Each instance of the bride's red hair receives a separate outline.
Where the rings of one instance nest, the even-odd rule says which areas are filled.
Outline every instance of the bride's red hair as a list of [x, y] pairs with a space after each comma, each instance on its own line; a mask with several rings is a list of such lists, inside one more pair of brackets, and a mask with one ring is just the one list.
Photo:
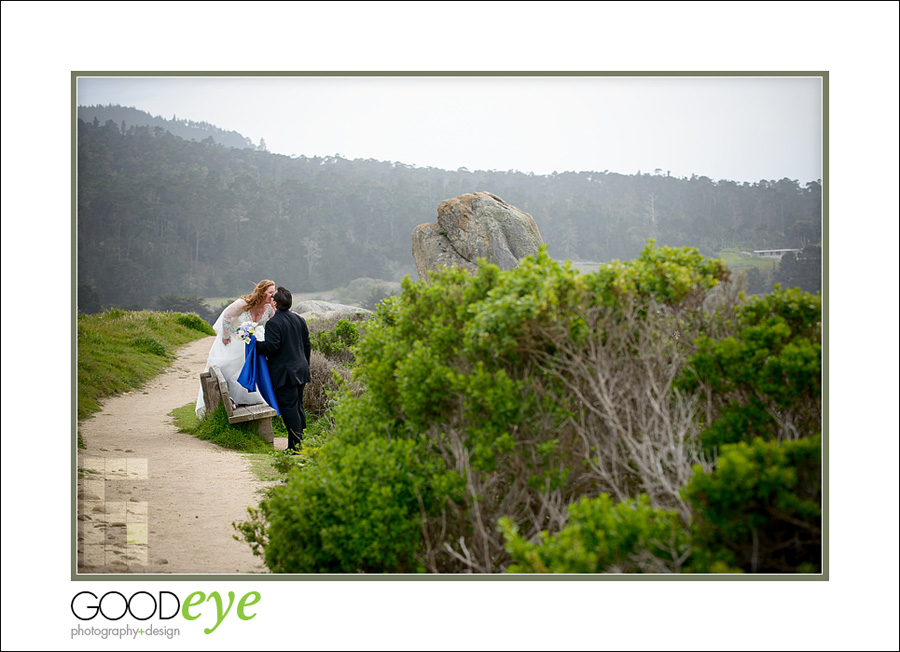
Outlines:
[[248, 310], [262, 304], [266, 299], [265, 293], [268, 287], [275, 285], [274, 281], [264, 279], [258, 283], [251, 294], [241, 296], [242, 299], [248, 303], [247, 308]]

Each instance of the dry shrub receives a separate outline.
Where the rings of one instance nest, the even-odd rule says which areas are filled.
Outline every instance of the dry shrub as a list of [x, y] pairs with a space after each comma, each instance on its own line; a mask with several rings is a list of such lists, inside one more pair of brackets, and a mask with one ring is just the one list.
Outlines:
[[346, 320], [355, 323], [361, 327], [363, 323], [372, 317], [367, 313], [336, 312], [330, 315], [306, 319], [311, 337], [325, 331], [334, 331], [339, 321]]
[[[347, 365], [331, 360], [318, 351], [314, 349], [311, 354], [310, 365], [311, 380], [307, 385], [304, 392], [304, 407], [307, 415], [316, 418], [321, 417], [331, 406], [334, 399], [333, 395], [336, 393], [340, 384], [350, 382], [352, 373]], [[335, 380], [335, 375], [341, 380]]]
[[[568, 506], [583, 496], [609, 495], [617, 502], [647, 497], [652, 508], [677, 511], [686, 526], [691, 520], [691, 507], [680, 493], [698, 464], [708, 472], [714, 461], [704, 453], [700, 438], [703, 410], [696, 393], [682, 393], [674, 386], [688, 359], [697, 349], [694, 339], [699, 332], [721, 335], [727, 324], [718, 315], [727, 315], [740, 300], [737, 288], [725, 282], [715, 294], [673, 306], [655, 302], [612, 309], [585, 305], [565, 319], [531, 330], [533, 347], [523, 349], [516, 375], [523, 381], [522, 404], [527, 405], [528, 418], [514, 425], [511, 434], [518, 443], [490, 473], [479, 472], [473, 461], [472, 424], [465, 414], [457, 413], [427, 431], [434, 450], [466, 482], [460, 499], [448, 503], [437, 518], [423, 514], [426, 564], [431, 572], [494, 573], [508, 565], [502, 534], [495, 525], [501, 515], [515, 522], [525, 539], [536, 540], [542, 531], [559, 532], [569, 521]], [[633, 560], [643, 572], [660, 572], [660, 559]], [[665, 572], [678, 572], [679, 554]], [[533, 482], [538, 468], [545, 474], [541, 485]], [[573, 338], [578, 322], [586, 335]], [[569, 416], [560, 422], [560, 408]]]
[[696, 332], [689, 320], [656, 306], [651, 317], [638, 317], [623, 311], [611, 316], [598, 311], [589, 317], [592, 334], [577, 344], [568, 338], [553, 338], [557, 347], [554, 357], [545, 356], [545, 367], [556, 381], [547, 390], [559, 393], [557, 399], [571, 404], [571, 416], [566, 427], [580, 444], [583, 468], [589, 483], [620, 501], [646, 494], [653, 506], [678, 510], [687, 521], [691, 512], [679, 492], [690, 477], [695, 464], [707, 465], [699, 439], [697, 397], [677, 392], [673, 386], [694, 346], [681, 335]]

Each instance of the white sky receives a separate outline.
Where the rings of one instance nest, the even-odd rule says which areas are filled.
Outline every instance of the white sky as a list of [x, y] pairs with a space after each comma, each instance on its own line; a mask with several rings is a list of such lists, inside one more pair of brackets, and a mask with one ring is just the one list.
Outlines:
[[367, 77], [86, 77], [78, 80], [78, 105], [116, 104], [138, 108], [154, 115], [209, 122], [223, 129], [237, 131], [257, 144], [262, 137], [270, 151], [287, 155], [324, 156], [338, 154], [348, 158], [370, 158], [445, 169], [517, 170], [539, 174], [568, 171], [654, 172], [655, 168], [679, 177], [696, 174], [718, 180], [755, 181], [788, 177], [803, 183], [822, 178], [822, 77], [622, 77], [604, 76], [519, 77], [501, 76], [411, 77], [389, 76]]
[[[525, 649], [898, 649], [898, 374], [898, 105], [898, 6], [897, 2], [479, 2], [467, 3], [193, 2], [2, 2], [2, 321], [8, 326], [2, 358], [2, 551], [3, 649], [122, 647], [118, 642], [70, 638], [69, 602], [77, 591], [171, 590], [184, 599], [191, 590], [261, 591], [257, 618], [239, 622], [231, 615], [212, 636], [201, 634], [206, 621], [179, 621], [181, 632], [171, 649], [304, 645], [309, 648], [396, 649], [521, 646]], [[71, 71], [139, 71], [521, 70], [526, 71], [826, 71], [830, 74], [825, 239], [825, 308], [829, 582], [389, 582], [71, 581], [72, 412], [70, 370], [75, 339], [71, 328], [73, 260]], [[673, 160], [678, 143], [621, 163], [625, 174], [661, 168], [716, 177], [808, 177], [800, 170], [731, 171], [713, 164], [714, 141], [702, 140], [696, 148], [703, 162]], [[332, 135], [314, 146], [323, 153], [403, 160], [407, 155], [335, 145]], [[603, 159], [585, 166], [615, 171], [610, 136], [594, 135], [582, 149]], [[277, 143], [278, 135], [185, 110], [183, 115]], [[415, 164], [529, 169], [528, 160], [432, 163], [411, 155]], [[727, 160], [737, 160], [753, 151], [800, 147], [764, 139], [747, 147], [729, 147]], [[690, 102], [697, 122], [708, 120], [695, 94]], [[758, 627], [759, 605], [777, 615]], [[550, 136], [526, 131], [526, 139], [542, 145]], [[317, 125], [305, 125], [306, 143], [314, 142]], [[658, 114], [677, 112], [663, 103]], [[575, 160], [558, 168], [583, 167]], [[554, 128], [570, 129], [560, 118]]]

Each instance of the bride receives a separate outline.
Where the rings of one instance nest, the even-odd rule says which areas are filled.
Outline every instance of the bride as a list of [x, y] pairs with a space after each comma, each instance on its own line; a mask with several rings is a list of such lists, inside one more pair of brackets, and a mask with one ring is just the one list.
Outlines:
[[[264, 400], [258, 392], [249, 392], [236, 381], [244, 365], [245, 353], [245, 344], [234, 335], [236, 331], [245, 320], [263, 324], [276, 313], [272, 297], [276, 290], [275, 283], [270, 280], [261, 280], [251, 294], [242, 296], [224, 309], [213, 326], [217, 336], [210, 350], [205, 370], [214, 365], [218, 367], [226, 380], [230, 397], [236, 405], [262, 404]], [[202, 418], [205, 414], [205, 406], [201, 387], [195, 409], [198, 417]]]

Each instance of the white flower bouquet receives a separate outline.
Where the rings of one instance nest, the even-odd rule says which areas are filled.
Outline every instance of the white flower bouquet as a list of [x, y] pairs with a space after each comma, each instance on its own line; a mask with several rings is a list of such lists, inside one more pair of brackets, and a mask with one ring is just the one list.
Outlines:
[[236, 331], [236, 337], [248, 345], [257, 329], [262, 327], [257, 325], [257, 323], [250, 321], [243, 321]]

